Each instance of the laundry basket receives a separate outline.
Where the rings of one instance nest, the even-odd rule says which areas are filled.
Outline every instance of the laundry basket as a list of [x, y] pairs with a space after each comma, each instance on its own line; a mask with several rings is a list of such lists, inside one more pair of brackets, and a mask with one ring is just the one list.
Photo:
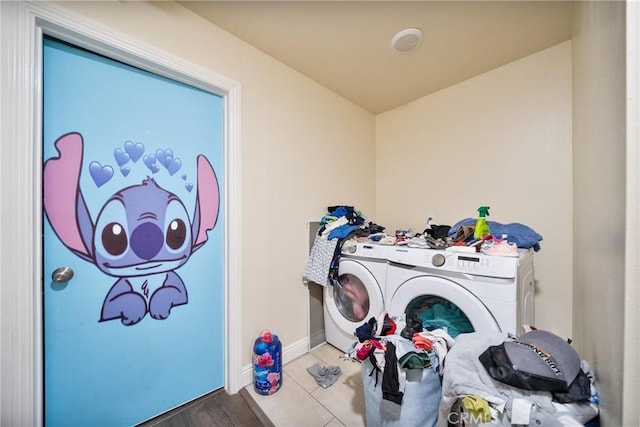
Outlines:
[[[362, 362], [362, 373], [364, 389], [367, 427], [381, 426], [388, 427], [406, 427], [410, 426], [431, 427], [436, 426], [438, 418], [438, 412], [442, 389], [438, 369], [438, 359], [435, 353], [429, 353], [431, 360], [431, 367], [421, 369], [411, 369], [406, 371], [406, 381], [401, 405], [383, 398], [382, 388], [383, 372], [376, 372], [373, 364], [367, 359]], [[397, 343], [401, 340], [408, 341], [396, 335], [386, 337]]]

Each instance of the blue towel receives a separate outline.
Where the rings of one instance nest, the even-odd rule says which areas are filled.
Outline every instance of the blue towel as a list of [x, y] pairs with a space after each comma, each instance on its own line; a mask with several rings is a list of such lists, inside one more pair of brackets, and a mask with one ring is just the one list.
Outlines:
[[343, 238], [347, 237], [350, 233], [357, 229], [361, 227], [361, 225], [351, 225], [348, 224], [337, 227], [329, 232], [328, 238], [331, 240], [332, 239], [339, 238]]
[[[508, 242], [516, 244], [520, 248], [528, 249], [533, 248], [536, 253], [541, 249], [539, 242], [544, 238], [528, 226], [518, 223], [503, 224], [492, 221], [486, 221], [491, 230], [491, 234], [498, 238], [506, 233]], [[455, 237], [457, 231], [460, 226], [470, 226], [475, 225], [477, 219], [471, 218], [467, 218], [460, 221], [450, 228], [449, 237]]]

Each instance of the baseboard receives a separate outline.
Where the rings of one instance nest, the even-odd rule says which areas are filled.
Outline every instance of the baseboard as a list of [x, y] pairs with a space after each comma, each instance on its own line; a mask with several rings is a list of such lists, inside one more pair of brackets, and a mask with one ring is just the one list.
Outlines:
[[326, 341], [325, 331], [326, 330], [322, 329], [317, 331], [311, 335], [309, 345], [310, 349], [316, 348], [317, 347], [325, 343]]
[[[283, 365], [284, 365], [293, 360], [309, 352], [309, 338], [306, 337], [290, 345], [283, 347]], [[244, 366], [242, 370], [241, 376], [242, 388], [252, 383], [253, 379], [253, 367], [251, 363]]]

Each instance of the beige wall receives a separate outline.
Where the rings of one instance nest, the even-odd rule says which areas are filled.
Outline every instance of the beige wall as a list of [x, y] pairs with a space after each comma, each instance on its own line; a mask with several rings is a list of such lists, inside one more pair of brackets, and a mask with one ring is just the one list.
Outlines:
[[623, 334], [625, 235], [625, 52], [625, 6], [623, 2], [578, 2], [574, 10], [573, 59], [574, 102], [573, 117], [574, 147], [574, 234], [574, 335], [582, 356], [594, 366], [601, 396], [601, 413], [606, 426], [624, 426], [621, 417], [623, 382], [627, 380], [623, 374]]
[[193, 14], [175, 3], [161, 2], [151, 4], [140, 2], [67, 2], [65, 6], [92, 19], [240, 83], [242, 87], [242, 221], [243, 331], [231, 329], [232, 334], [242, 333], [244, 345], [242, 365], [250, 364], [253, 341], [263, 328], [271, 328], [286, 346], [307, 338], [307, 288], [301, 283], [308, 252], [306, 222], [319, 220], [326, 212], [327, 205], [352, 204], [371, 216], [374, 208], [374, 116]]
[[477, 207], [488, 204], [491, 208], [489, 219], [503, 223], [519, 222], [529, 226], [542, 235], [541, 250], [535, 256], [536, 296], [536, 325], [567, 337], [571, 337], [572, 277], [572, 248], [571, 70], [571, 42], [566, 42], [443, 90], [404, 106], [376, 116], [376, 220], [392, 229], [412, 227], [416, 231], [424, 230], [428, 216], [433, 216], [437, 223], [451, 225], [464, 218], [477, 216]]

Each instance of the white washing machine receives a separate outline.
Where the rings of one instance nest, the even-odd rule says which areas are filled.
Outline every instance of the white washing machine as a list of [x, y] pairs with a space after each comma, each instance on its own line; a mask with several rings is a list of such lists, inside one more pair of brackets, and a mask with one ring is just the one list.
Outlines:
[[339, 276], [342, 286], [326, 284], [324, 291], [324, 321], [326, 341], [346, 353], [357, 339], [354, 333], [356, 329], [365, 323], [372, 317], [377, 317], [384, 311], [384, 293], [387, 268], [386, 254], [390, 251], [391, 247], [381, 245], [365, 243], [358, 243], [354, 245], [344, 247], [339, 264]]
[[389, 315], [414, 314], [421, 318], [425, 327], [445, 328], [454, 339], [459, 333], [479, 331], [497, 331], [516, 335], [521, 333], [522, 324], [534, 324], [534, 296], [533, 255], [531, 251], [521, 250], [519, 257], [506, 257], [490, 256], [478, 253], [464, 253], [441, 250], [396, 247], [387, 254], [388, 262], [385, 295], [385, 307]]

